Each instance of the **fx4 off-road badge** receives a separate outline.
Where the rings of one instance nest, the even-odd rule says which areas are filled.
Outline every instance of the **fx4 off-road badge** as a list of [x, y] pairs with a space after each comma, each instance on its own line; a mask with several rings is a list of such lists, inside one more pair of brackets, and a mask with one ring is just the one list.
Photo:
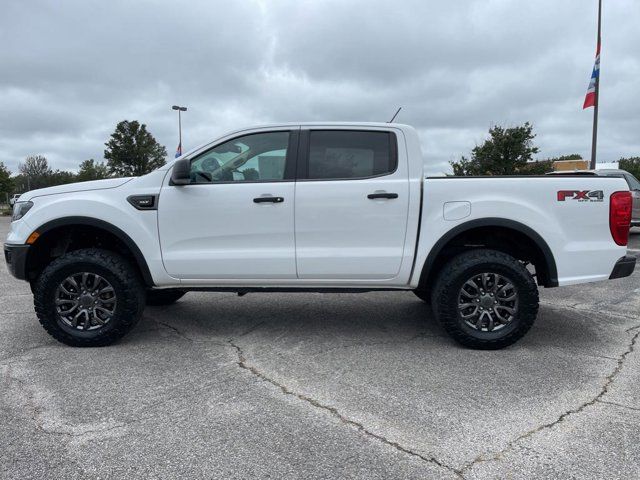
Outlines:
[[592, 191], [586, 190], [582, 191], [570, 190], [563, 190], [557, 192], [557, 200], [560, 201], [572, 200], [576, 200], [580, 202], [602, 202], [604, 198], [603, 190], [596, 190]]

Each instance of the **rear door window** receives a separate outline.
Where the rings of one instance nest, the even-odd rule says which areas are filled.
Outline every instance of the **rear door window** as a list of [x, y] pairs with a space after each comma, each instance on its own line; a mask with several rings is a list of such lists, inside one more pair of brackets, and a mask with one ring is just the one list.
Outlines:
[[307, 179], [325, 179], [330, 180], [367, 178], [389, 174], [395, 171], [397, 166], [397, 155], [395, 135], [390, 132], [378, 131], [320, 130], [312, 130], [309, 135], [309, 146], [307, 172]]

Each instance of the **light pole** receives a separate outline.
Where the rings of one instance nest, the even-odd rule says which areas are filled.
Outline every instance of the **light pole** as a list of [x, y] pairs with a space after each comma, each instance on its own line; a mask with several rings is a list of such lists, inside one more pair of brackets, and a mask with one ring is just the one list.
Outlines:
[[181, 113], [187, 111], [187, 107], [186, 107], [174, 105], [173, 104], [172, 109], [178, 111], [179, 127], [179, 143], [177, 151], [175, 156], [178, 157], [182, 155], [182, 151], [181, 130]]

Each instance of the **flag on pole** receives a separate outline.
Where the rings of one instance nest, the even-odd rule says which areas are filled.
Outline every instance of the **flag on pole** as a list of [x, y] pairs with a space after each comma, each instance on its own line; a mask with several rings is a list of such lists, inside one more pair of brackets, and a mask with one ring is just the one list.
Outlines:
[[181, 143], [179, 143], [179, 144], [176, 151], [174, 159], [175, 158], [177, 158], [181, 156], [182, 154], [182, 150]]
[[596, 102], [596, 83], [599, 76], [600, 62], [600, 43], [598, 43], [597, 47], [595, 63], [593, 69], [591, 78], [587, 92], [584, 100], [583, 109], [595, 106]]

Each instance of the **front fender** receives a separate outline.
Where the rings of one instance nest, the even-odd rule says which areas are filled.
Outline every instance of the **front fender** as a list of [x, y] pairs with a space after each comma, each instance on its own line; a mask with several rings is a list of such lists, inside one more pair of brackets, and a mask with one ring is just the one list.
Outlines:
[[34, 205], [24, 219], [14, 223], [24, 223], [12, 229], [12, 235], [7, 240], [13, 243], [25, 243], [30, 234], [36, 231], [41, 234], [54, 228], [67, 225], [88, 225], [104, 229], [121, 239], [133, 253], [147, 283], [153, 285], [164, 285], [180, 283], [177, 280], [167, 275], [163, 268], [158, 237], [156, 210], [138, 210], [125, 200], [130, 192], [120, 191], [117, 196], [112, 193], [116, 190], [89, 191], [43, 197], [33, 199]]

